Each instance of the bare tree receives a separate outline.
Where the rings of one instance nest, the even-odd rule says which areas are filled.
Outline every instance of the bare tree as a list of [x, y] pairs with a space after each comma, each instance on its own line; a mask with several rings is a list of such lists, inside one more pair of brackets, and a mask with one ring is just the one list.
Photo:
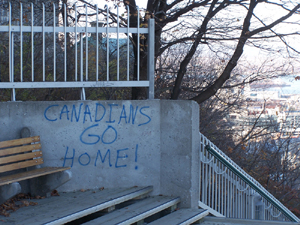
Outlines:
[[[141, 24], [145, 24], [149, 18], [154, 18], [156, 22], [155, 33], [155, 53], [156, 61], [166, 50], [183, 42], [188, 50], [185, 55], [181, 60], [175, 75], [175, 82], [172, 92], [171, 99], [178, 99], [182, 90], [183, 79], [194, 55], [200, 46], [205, 45], [219, 56], [222, 53], [225, 65], [218, 75], [213, 81], [202, 87], [202, 91], [192, 98], [199, 103], [202, 103], [217, 93], [227, 80], [231, 78], [231, 73], [236, 66], [243, 53], [245, 45], [249, 44], [263, 48], [259, 41], [266, 39], [270, 41], [277, 39], [281, 41], [289, 52], [299, 53], [295, 48], [288, 43], [285, 36], [292, 35], [298, 35], [298, 32], [281, 32], [274, 29], [283, 23], [294, 23], [287, 20], [298, 15], [300, 5], [295, 1], [286, 2], [284, 1], [273, 2], [261, 0], [253, 0], [249, 1], [243, 0], [236, 1], [225, 0], [221, 1], [215, 0], [204, 0], [198, 1], [176, 0], [172, 1], [160, 0], [149, 0], [142, 18], [140, 18]], [[124, 6], [129, 6], [131, 18], [131, 26], [137, 26], [137, 16], [136, 6], [137, 2], [134, 0], [123, 0]], [[261, 6], [273, 8], [272, 10], [280, 9], [280, 13], [272, 21], [269, 17], [256, 12]], [[145, 71], [147, 60], [146, 61], [147, 54], [142, 54], [140, 63], [142, 73], [142, 77], [146, 77]], [[232, 47], [221, 50], [218, 50], [216, 46], [220, 48], [225, 45]], [[133, 37], [133, 42], [136, 43], [137, 37]]]

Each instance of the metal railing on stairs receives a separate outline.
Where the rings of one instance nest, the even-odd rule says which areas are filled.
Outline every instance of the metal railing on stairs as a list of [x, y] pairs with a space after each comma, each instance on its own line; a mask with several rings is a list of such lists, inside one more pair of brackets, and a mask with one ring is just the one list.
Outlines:
[[[88, 10], [86, 5], [80, 7], [80, 12], [76, 5], [71, 8], [64, 5], [57, 5], [49, 3], [46, 8], [43, 2], [41, 7], [35, 7], [33, 3], [25, 5], [21, 3], [12, 10], [12, 3], [9, 2], [7, 12], [8, 18], [1, 21], [0, 27], [1, 41], [3, 48], [0, 52], [1, 63], [0, 68], [0, 89], [11, 89], [12, 102], [16, 100], [16, 89], [37, 88], [81, 88], [81, 99], [85, 101], [85, 88], [94, 87], [148, 87], [148, 99], [154, 99], [154, 19], [149, 19], [147, 24], [142, 26], [138, 21], [137, 27], [129, 27], [129, 8], [127, 8], [127, 18], [121, 18], [118, 5], [115, 6], [117, 13], [111, 13], [107, 5], [105, 11], [98, 9], [97, 4], [93, 10]], [[146, 33], [148, 42], [143, 45], [147, 46], [148, 64], [147, 68], [148, 80], [140, 80], [140, 50], [136, 51], [137, 65], [133, 66], [132, 59], [133, 55], [131, 41], [131, 34], [137, 34], [137, 46], [141, 46]], [[136, 69], [137, 78], [133, 78], [132, 73]], [[72, 12], [73, 21], [67, 14]], [[100, 13], [105, 16], [100, 20]], [[137, 6], [138, 15], [141, 12]], [[84, 18], [78, 22], [77, 18]], [[1, 64], [5, 65], [1, 71]], [[116, 26], [110, 27], [113, 22]], [[114, 15], [115, 20], [110, 19]], [[58, 10], [63, 13], [59, 15]], [[93, 64], [93, 70], [90, 69]]]
[[300, 222], [300, 219], [296, 216], [271, 194], [257, 181], [248, 174], [235, 163], [209, 140], [204, 135], [200, 133], [200, 196], [199, 207], [208, 209], [213, 214], [217, 216], [223, 216], [231, 218], [249, 219], [268, 220], [283, 221]]

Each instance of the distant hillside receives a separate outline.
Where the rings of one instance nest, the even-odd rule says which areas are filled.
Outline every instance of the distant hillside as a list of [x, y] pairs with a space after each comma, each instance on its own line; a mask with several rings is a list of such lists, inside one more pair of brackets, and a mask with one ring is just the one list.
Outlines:
[[281, 80], [277, 79], [277, 80], [264, 81], [252, 82], [254, 83], [250, 84], [250, 88], [253, 89], [262, 89], [277, 88], [290, 87], [291, 85]]

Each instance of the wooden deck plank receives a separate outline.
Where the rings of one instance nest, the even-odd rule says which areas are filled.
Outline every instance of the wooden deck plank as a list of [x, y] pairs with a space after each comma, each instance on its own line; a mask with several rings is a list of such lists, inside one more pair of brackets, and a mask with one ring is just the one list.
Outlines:
[[92, 213], [102, 210], [111, 206], [133, 198], [137, 195], [139, 195], [143, 193], [152, 191], [152, 187], [134, 187], [130, 188], [122, 188], [98, 190], [88, 190], [84, 192], [60, 193], [60, 196], [54, 196], [44, 199], [30, 200], [38, 203], [39, 205], [20, 208], [15, 212], [11, 213], [10, 217], [1, 217], [5, 224], [32, 225], [49, 224], [62, 224]]

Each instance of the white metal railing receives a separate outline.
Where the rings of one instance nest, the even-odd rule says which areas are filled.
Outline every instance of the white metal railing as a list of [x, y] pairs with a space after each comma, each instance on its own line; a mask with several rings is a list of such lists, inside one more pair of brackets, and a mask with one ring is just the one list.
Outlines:
[[[54, 3], [50, 14], [45, 12], [45, 6], [43, 3], [41, 8], [42, 19], [35, 19], [37, 13], [32, 2], [30, 7], [26, 7], [27, 13], [24, 12], [22, 3], [20, 3], [19, 15], [17, 19], [12, 16], [17, 9], [12, 9], [11, 3], [9, 3], [8, 12], [8, 24], [0, 25], [0, 31], [2, 38], [6, 34], [8, 39], [9, 59], [9, 67], [8, 74], [1, 74], [0, 88], [12, 89], [12, 101], [16, 100], [15, 89], [30, 88], [82, 88], [82, 93], [81, 98], [85, 100], [85, 88], [92, 87], [149, 87], [148, 95], [149, 99], [154, 99], [154, 28], [155, 24], [153, 19], [149, 19], [147, 26], [141, 27], [139, 23], [136, 28], [129, 26], [129, 8], [127, 8], [127, 13], [128, 17], [125, 21], [120, 19], [119, 10], [119, 5], [114, 6], [117, 8], [116, 21], [117, 27], [110, 27], [111, 22], [109, 7], [106, 5], [106, 17], [102, 26], [99, 26], [99, 19], [100, 11], [96, 4], [94, 13], [89, 11], [85, 5], [85, 12], [80, 12], [81, 16], [85, 14], [85, 22], [81, 22], [73, 21], [73, 26], [68, 26], [67, 9], [66, 5], [62, 5], [64, 13], [64, 18], [59, 17], [57, 11], [58, 8]], [[140, 50], [137, 51], [137, 80], [133, 79], [129, 69], [133, 67], [130, 58], [133, 54], [131, 49], [130, 38], [130, 34], [137, 34], [137, 46], [140, 46], [140, 40], [144, 34], [148, 34], [148, 63], [147, 80], [140, 80]], [[99, 61], [101, 57], [106, 59], [106, 72], [106, 76], [100, 76], [99, 69]], [[71, 42], [75, 43], [71, 52], [67, 52], [67, 39], [69, 33], [73, 36]], [[94, 27], [90, 26], [88, 15], [92, 15], [96, 25]], [[73, 74], [68, 74], [68, 65], [72, 63], [74, 67]], [[100, 34], [105, 35], [105, 43], [101, 46], [99, 39]], [[94, 46], [89, 43], [89, 39], [93, 34], [96, 38]], [[123, 64], [122, 71], [127, 70], [125, 75], [121, 77], [120, 66], [120, 60]], [[93, 61], [88, 53], [92, 47], [95, 53]], [[114, 61], [116, 69], [112, 70], [110, 69], [112, 62], [111, 57], [117, 58]], [[40, 46], [37, 46], [36, 34], [41, 35]], [[100, 55], [99, 51], [104, 46], [107, 54]], [[89, 69], [92, 63], [96, 69], [90, 73]], [[75, 5], [74, 18], [78, 18], [77, 9]], [[41, 50], [41, 56], [37, 55], [37, 47]], [[73, 54], [71, 63], [68, 55]], [[38, 60], [42, 61], [38, 66], [36, 62]], [[51, 67], [51, 74], [49, 75], [49, 67]], [[36, 73], [37, 68], [42, 72]], [[25, 58], [28, 65], [24, 65]], [[31, 70], [24, 71], [25, 67]], [[50, 54], [53, 59], [48, 59]], [[138, 7], [136, 12], [140, 13]], [[24, 18], [25, 13], [29, 15]], [[51, 41], [47, 40], [52, 36]], [[122, 34], [124, 38], [119, 38]], [[38, 27], [37, 23], [41, 23]]]
[[213, 214], [217, 216], [223, 216], [231, 218], [250, 219], [270, 220], [285, 221], [300, 222], [299, 218], [297, 217], [263, 187], [262, 185], [249, 175], [209, 140], [204, 135], [200, 133], [200, 196], [199, 207], [206, 208]]

